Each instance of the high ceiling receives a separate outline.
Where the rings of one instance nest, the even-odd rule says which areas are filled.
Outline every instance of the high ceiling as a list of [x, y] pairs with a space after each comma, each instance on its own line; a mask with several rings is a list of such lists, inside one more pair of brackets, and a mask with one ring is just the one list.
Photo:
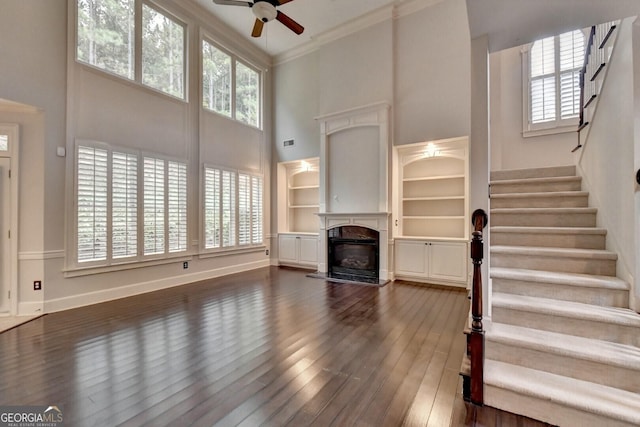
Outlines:
[[[466, 0], [471, 38], [487, 34], [491, 51], [496, 51], [530, 42], [542, 36], [550, 35], [577, 28], [582, 28], [610, 20], [640, 14], [640, 0]], [[272, 56], [277, 56], [302, 48], [326, 37], [328, 33], [348, 29], [359, 29], [361, 23], [374, 22], [378, 13], [395, 6], [399, 8], [417, 9], [447, 0], [294, 0], [277, 8], [302, 25], [306, 30], [298, 36], [276, 20], [266, 23], [261, 38], [252, 38], [250, 34], [256, 19], [249, 7], [214, 4], [212, 0], [191, 0], [202, 6], [261, 50]]]
[[211, 0], [194, 0], [204, 7], [240, 34], [253, 42], [257, 47], [271, 55], [278, 55], [309, 42], [330, 30], [343, 25], [386, 6], [397, 4], [406, 3], [408, 0], [294, 0], [277, 8], [306, 28], [301, 35], [296, 35], [279, 22], [273, 21], [266, 24], [263, 31], [262, 37], [256, 39], [249, 36], [256, 18], [248, 7], [230, 6], [214, 4]]

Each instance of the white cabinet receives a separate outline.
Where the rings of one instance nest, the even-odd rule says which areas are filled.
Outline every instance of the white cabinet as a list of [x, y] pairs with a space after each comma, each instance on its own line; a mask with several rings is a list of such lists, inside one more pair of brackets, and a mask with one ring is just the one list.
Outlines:
[[305, 266], [317, 268], [318, 259], [318, 236], [312, 234], [308, 235], [290, 234], [279, 234], [278, 238], [279, 260], [280, 264], [284, 265]]
[[407, 240], [395, 239], [395, 277], [439, 284], [449, 284], [461, 286], [467, 286], [467, 276], [468, 254], [466, 242], [445, 241]]

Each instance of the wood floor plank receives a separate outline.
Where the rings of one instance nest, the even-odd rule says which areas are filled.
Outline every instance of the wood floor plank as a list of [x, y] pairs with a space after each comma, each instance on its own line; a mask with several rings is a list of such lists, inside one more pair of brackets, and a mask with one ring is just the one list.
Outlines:
[[72, 310], [46, 315], [0, 334], [0, 405], [61, 405], [68, 425], [119, 425], [128, 427], [174, 425], [314, 426], [363, 425], [371, 426], [418, 425], [439, 422], [468, 426], [481, 425], [488, 420], [505, 425], [515, 422], [537, 427], [542, 424], [488, 408], [477, 408], [461, 401], [457, 371], [465, 345], [462, 328], [469, 309], [465, 292], [404, 282], [393, 283], [381, 288], [335, 283], [309, 278], [300, 270], [270, 267]]

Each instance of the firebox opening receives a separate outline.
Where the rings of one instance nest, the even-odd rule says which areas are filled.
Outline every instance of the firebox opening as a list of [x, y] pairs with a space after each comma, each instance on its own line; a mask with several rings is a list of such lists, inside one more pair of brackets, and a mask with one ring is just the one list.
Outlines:
[[328, 230], [328, 276], [333, 278], [358, 281], [377, 284], [379, 280], [379, 232], [365, 227], [355, 226], [343, 226]]

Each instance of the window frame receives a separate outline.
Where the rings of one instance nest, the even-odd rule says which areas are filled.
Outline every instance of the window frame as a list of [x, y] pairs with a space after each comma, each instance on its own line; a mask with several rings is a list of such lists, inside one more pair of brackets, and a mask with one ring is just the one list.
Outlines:
[[[189, 207], [188, 198], [189, 164], [186, 159], [180, 159], [140, 150], [133, 149], [93, 140], [76, 140], [74, 149], [73, 192], [74, 207], [72, 228], [71, 263], [72, 269], [82, 270], [95, 268], [117, 266], [169, 259], [177, 257], [191, 256], [189, 241]], [[78, 198], [79, 182], [78, 172], [80, 147], [84, 147], [103, 150], [107, 151], [107, 213], [106, 226], [107, 232], [106, 255], [105, 259], [86, 261], [80, 261], [78, 244], [79, 232], [78, 226], [79, 214]], [[137, 159], [136, 182], [136, 254], [132, 256], [113, 258], [113, 152], [130, 155], [135, 155]], [[165, 246], [163, 253], [145, 254], [144, 227], [144, 158], [151, 158], [163, 161], [164, 171], [164, 234]], [[168, 170], [171, 161], [185, 166], [185, 184], [187, 192], [185, 196], [185, 207], [186, 211], [185, 220], [186, 241], [184, 249], [179, 251], [171, 251], [169, 247], [169, 191], [170, 184]]]
[[[251, 172], [229, 168], [211, 164], [203, 164], [202, 169], [202, 191], [201, 198], [203, 207], [202, 212], [201, 251], [204, 253], [212, 253], [236, 251], [246, 249], [259, 248], [264, 247], [264, 192], [264, 177], [262, 173]], [[207, 170], [220, 171], [220, 184], [222, 187], [222, 174], [225, 172], [232, 174], [234, 183], [234, 210], [233, 214], [234, 222], [234, 245], [224, 246], [224, 230], [222, 218], [224, 207], [222, 202], [223, 194], [220, 188], [217, 195], [220, 199], [217, 207], [221, 231], [216, 245], [209, 247], [207, 245]], [[249, 176], [249, 190], [250, 196], [248, 201], [249, 211], [249, 243], [240, 244], [240, 175]], [[260, 185], [260, 217], [259, 221], [261, 224], [259, 232], [260, 234], [258, 241], [254, 235], [253, 219], [254, 213], [253, 180], [258, 178]]]
[[[200, 65], [200, 75], [199, 79], [200, 83], [200, 108], [207, 112], [219, 115], [226, 118], [231, 119], [244, 125], [261, 130], [263, 129], [264, 97], [264, 74], [261, 68], [255, 65], [214, 40], [209, 35], [203, 35], [200, 39], [199, 49]], [[231, 62], [231, 68], [230, 72], [231, 80], [230, 107], [231, 111], [230, 115], [211, 109], [205, 105], [204, 82], [204, 64], [203, 55], [204, 43], [207, 43], [229, 57]], [[256, 124], [248, 123], [237, 118], [237, 63], [239, 63], [256, 73], [258, 82], [257, 94], [258, 98], [257, 102], [258, 108]]]
[[[133, 0], [134, 4], [133, 31], [133, 78], [128, 77], [98, 66], [80, 59], [78, 55], [78, 48], [80, 39], [79, 34], [79, 25], [78, 0], [68, 0], [73, 2], [75, 24], [74, 33], [74, 39], [75, 43], [73, 57], [75, 63], [80, 65], [97, 71], [134, 85], [142, 87], [160, 95], [167, 96], [173, 99], [185, 102], [189, 102], [189, 68], [188, 64], [189, 54], [188, 50], [189, 46], [189, 26], [186, 21], [167, 9], [162, 7], [150, 0]], [[142, 72], [143, 28], [143, 5], [145, 5], [182, 27], [184, 32], [183, 43], [183, 96], [179, 97], [168, 92], [165, 92], [150, 85], [144, 83], [142, 77]]]
[[[524, 138], [548, 135], [567, 133], [576, 131], [579, 120], [578, 116], [570, 118], [562, 119], [560, 115], [560, 105], [561, 99], [560, 95], [561, 87], [560, 82], [561, 76], [564, 72], [560, 70], [559, 61], [560, 55], [559, 42], [561, 33], [553, 36], [554, 40], [554, 65], [555, 91], [556, 97], [555, 101], [556, 119], [538, 123], [531, 123], [530, 119], [531, 115], [531, 52], [534, 44], [537, 40], [522, 47], [521, 51], [522, 93], [522, 134]], [[586, 34], [584, 29], [579, 29], [583, 36], [585, 48], [586, 48]], [[577, 31], [573, 30], [568, 32]]]

